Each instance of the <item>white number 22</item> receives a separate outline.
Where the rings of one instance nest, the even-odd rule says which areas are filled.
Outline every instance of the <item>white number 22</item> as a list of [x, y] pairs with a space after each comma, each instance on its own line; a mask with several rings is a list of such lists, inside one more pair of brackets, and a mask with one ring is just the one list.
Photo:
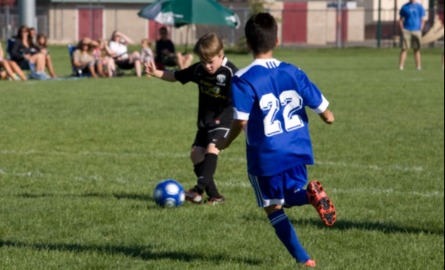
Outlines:
[[263, 111], [268, 111], [268, 112], [264, 120], [264, 127], [265, 135], [269, 137], [283, 133], [282, 123], [276, 119], [276, 115], [282, 110], [284, 121], [284, 127], [287, 132], [303, 127], [304, 123], [298, 114], [294, 113], [302, 108], [302, 98], [296, 91], [292, 90], [288, 90], [281, 93], [279, 99], [272, 94], [267, 94], [263, 96], [260, 101], [260, 106]]

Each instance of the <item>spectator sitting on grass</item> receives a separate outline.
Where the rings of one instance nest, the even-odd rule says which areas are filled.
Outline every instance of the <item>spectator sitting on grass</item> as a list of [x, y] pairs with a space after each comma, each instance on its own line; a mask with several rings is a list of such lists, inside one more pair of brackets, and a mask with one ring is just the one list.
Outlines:
[[112, 56], [114, 59], [117, 66], [122, 69], [133, 69], [134, 67], [137, 76], [141, 78], [142, 70], [140, 56], [139, 52], [128, 53], [128, 48], [127, 44], [134, 44], [134, 42], [128, 37], [122, 33], [117, 31], [114, 31], [111, 37], [109, 47], [112, 52]]
[[98, 77], [95, 69], [95, 65], [96, 61], [92, 53], [94, 47], [98, 47], [98, 44], [89, 38], [83, 38], [78, 44], [77, 48], [73, 54], [73, 66], [79, 70], [81, 74], [90, 75], [94, 78]]
[[47, 38], [45, 34], [39, 33], [37, 36], [36, 40], [36, 44], [42, 54], [45, 55], [46, 65], [47, 68], [50, 76], [52, 77], [50, 78], [54, 78], [58, 77], [56, 76], [52, 60], [51, 56], [50, 56], [47, 44]]
[[1, 80], [5, 79], [16, 80], [25, 80], [27, 79], [25, 75], [19, 66], [14, 62], [4, 58], [4, 54], [1, 43], [0, 44], [0, 78]]
[[41, 53], [39, 48], [33, 43], [29, 36], [29, 30], [27, 26], [21, 26], [18, 31], [14, 45], [11, 51], [11, 60], [15, 61], [22, 69], [27, 70], [31, 70], [31, 78], [42, 80], [48, 79], [49, 77], [45, 72], [45, 66], [46, 64], [45, 55]]
[[109, 47], [106, 40], [102, 39], [103, 40], [97, 40], [98, 47], [94, 48], [93, 54], [96, 60], [96, 68], [97, 72], [100, 77], [108, 77], [110, 78], [116, 75], [116, 68], [114, 60], [111, 56], [112, 52]]
[[168, 36], [168, 30], [165, 26], [159, 29], [160, 39], [156, 43], [156, 55], [155, 62], [158, 68], [162, 70], [167, 66], [178, 66], [179, 69], [182, 70], [190, 66], [193, 60], [193, 54], [188, 54], [176, 53], [175, 45]]

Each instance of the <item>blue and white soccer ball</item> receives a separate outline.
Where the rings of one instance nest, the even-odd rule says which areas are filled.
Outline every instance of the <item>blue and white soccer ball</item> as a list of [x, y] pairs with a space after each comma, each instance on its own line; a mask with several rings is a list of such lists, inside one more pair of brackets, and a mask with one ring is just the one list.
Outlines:
[[157, 184], [157, 186], [155, 187], [153, 196], [155, 201], [159, 206], [169, 208], [179, 207], [184, 203], [185, 199], [185, 191], [182, 185], [178, 182], [172, 179], [168, 179]]

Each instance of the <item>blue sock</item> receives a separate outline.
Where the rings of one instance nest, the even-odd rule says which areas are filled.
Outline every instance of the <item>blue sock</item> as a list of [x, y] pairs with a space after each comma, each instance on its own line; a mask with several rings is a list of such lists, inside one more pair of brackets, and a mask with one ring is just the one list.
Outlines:
[[296, 232], [284, 211], [285, 210], [280, 210], [268, 216], [269, 220], [274, 228], [278, 237], [285, 246], [292, 256], [300, 263], [304, 263], [311, 258], [310, 257], [305, 250], [299, 241]]
[[299, 190], [295, 193], [286, 196], [286, 206], [291, 206], [289, 207], [296, 206], [300, 206], [304, 205], [309, 204], [309, 201], [308, 196], [306, 190], [302, 189], [300, 190]]

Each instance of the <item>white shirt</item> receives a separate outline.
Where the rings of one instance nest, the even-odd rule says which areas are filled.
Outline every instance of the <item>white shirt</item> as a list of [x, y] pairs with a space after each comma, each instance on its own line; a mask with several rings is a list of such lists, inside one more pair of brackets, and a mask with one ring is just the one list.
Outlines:
[[117, 42], [111, 41], [109, 45], [110, 49], [115, 53], [117, 57], [125, 59], [128, 58], [128, 50], [127, 46], [121, 43]]

